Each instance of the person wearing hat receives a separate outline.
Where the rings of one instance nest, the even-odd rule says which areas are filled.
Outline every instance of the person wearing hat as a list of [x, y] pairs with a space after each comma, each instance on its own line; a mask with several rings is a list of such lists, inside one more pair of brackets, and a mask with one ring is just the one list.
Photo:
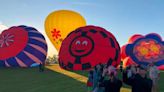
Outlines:
[[[120, 92], [120, 88], [122, 87], [122, 81], [117, 78], [116, 75], [117, 77], [117, 72], [115, 67], [111, 66], [110, 66], [106, 68], [104, 68], [101, 80], [99, 81], [99, 85], [100, 87], [104, 87], [105, 88], [105, 92]], [[105, 76], [109, 78], [108, 80], [105, 80]]]
[[128, 78], [127, 76], [127, 72], [125, 71], [123, 74], [123, 82], [126, 84], [131, 86], [132, 88], [132, 92], [151, 92], [152, 86], [152, 80], [147, 78], [146, 74], [147, 72], [147, 68], [145, 66], [141, 65], [138, 67], [139, 71], [133, 76]]

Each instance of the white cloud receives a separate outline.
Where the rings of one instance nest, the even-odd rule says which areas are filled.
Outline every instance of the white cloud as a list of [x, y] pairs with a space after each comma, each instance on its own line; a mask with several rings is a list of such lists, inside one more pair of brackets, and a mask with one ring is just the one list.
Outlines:
[[0, 33], [4, 30], [8, 28], [7, 26], [3, 25], [1, 21], [0, 22]]

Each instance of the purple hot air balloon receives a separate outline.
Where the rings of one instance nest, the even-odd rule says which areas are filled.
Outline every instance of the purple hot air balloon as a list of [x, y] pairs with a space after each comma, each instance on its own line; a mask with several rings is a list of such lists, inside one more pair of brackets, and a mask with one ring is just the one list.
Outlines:
[[31, 27], [25, 26], [21, 25], [23, 26], [15, 26], [3, 31], [0, 35], [0, 67], [30, 67], [34, 65], [41, 64], [39, 63], [44, 63], [47, 55], [47, 44], [45, 39], [43, 35], [38, 31], [35, 28]]

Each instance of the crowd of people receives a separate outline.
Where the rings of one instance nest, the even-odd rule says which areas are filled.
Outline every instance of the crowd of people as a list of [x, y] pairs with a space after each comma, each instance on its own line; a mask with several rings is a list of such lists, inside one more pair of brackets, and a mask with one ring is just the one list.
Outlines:
[[[148, 65], [149, 66], [139, 65], [130, 65], [124, 69], [120, 65], [120, 69], [116, 68], [111, 65], [101, 64], [96, 65], [93, 70], [90, 70], [89, 72], [87, 84], [88, 92], [120, 92], [120, 90], [124, 83], [125, 84], [131, 86], [132, 92], [159, 92], [158, 89], [159, 71], [157, 67], [155, 66], [153, 62]], [[118, 71], [122, 76], [120, 79], [118, 76]]]

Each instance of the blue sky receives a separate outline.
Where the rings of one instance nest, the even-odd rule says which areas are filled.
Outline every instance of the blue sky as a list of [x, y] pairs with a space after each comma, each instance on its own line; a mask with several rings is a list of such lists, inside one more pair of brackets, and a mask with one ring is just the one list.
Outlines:
[[[57, 10], [65, 9], [72, 10], [79, 12], [86, 20], [88, 25], [95, 25], [103, 27], [108, 30], [115, 35], [117, 39], [121, 46], [126, 43], [129, 37], [137, 33], [138, 34], [142, 34], [144, 35], [148, 33], [155, 32], [161, 35], [161, 36], [164, 40], [164, 0], [0, 0], [0, 23], [9, 27], [11, 26], [24, 24], [25, 25], [32, 26], [38, 29], [39, 31], [44, 32], [44, 23], [45, 19], [50, 12]], [[57, 53], [55, 49], [52, 45], [47, 39], [49, 47], [49, 55], [55, 54]]]

